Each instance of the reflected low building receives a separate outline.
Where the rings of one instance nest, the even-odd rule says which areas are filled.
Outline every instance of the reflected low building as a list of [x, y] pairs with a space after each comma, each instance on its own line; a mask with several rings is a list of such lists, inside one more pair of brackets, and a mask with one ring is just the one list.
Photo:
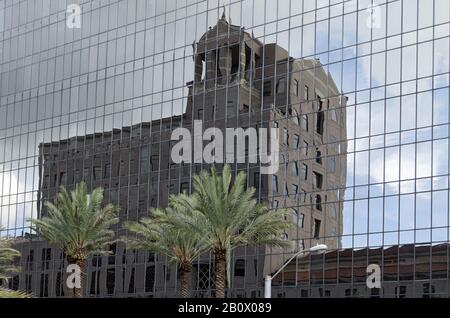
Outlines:
[[[285, 49], [275, 44], [263, 44], [239, 26], [231, 25], [224, 16], [194, 46], [195, 73], [193, 82], [187, 83], [189, 90], [186, 108], [182, 115], [163, 118], [109, 131], [39, 144], [40, 182], [38, 208], [39, 218], [47, 215], [42, 202], [55, 199], [59, 186], [64, 185], [70, 190], [81, 181], [87, 182], [89, 190], [100, 186], [105, 189], [105, 202], [117, 204], [120, 208], [120, 223], [116, 230], [118, 236], [127, 235], [120, 225], [126, 220], [136, 220], [148, 215], [149, 208], [166, 207], [169, 195], [192, 190], [192, 175], [210, 167], [202, 162], [175, 164], [171, 157], [171, 150], [176, 141], [170, 139], [175, 128], [186, 128], [193, 134], [196, 121], [202, 121], [202, 131], [214, 127], [223, 131], [227, 128], [275, 128], [279, 137], [280, 158], [278, 171], [272, 175], [263, 174], [260, 163], [248, 161], [249, 147], [257, 147], [248, 141], [237, 145], [233, 170], [247, 172], [247, 185], [255, 187], [257, 198], [274, 209], [287, 208], [295, 226], [285, 234], [285, 239], [294, 242], [292, 249], [283, 250], [260, 247], [238, 248], [233, 253], [232, 280], [228, 296], [260, 296], [264, 276], [279, 268], [294, 250], [308, 248], [319, 243], [325, 243], [331, 248], [341, 248], [343, 198], [346, 179], [346, 99], [318, 60], [293, 59]], [[111, 255], [89, 259], [87, 293], [92, 296], [151, 296], [160, 297], [177, 295], [177, 272], [175, 266], [170, 266], [165, 258], [151, 254], [127, 250], [123, 243], [111, 247]], [[19, 286], [43, 297], [61, 296], [62, 258], [60, 251], [50, 248], [40, 241], [22, 247], [24, 271]], [[191, 283], [197, 297], [209, 295], [214, 288], [212, 255], [203, 255], [195, 265]], [[224, 140], [224, 148], [239, 139], [235, 135], [232, 140]], [[241, 145], [245, 158], [238, 157]], [[216, 163], [220, 171], [223, 164]]]
[[[347, 249], [303, 257], [289, 263], [281, 274], [273, 280], [274, 295], [281, 297], [309, 297], [358, 298], [362, 297], [381, 298], [447, 298], [450, 286], [449, 277], [448, 259], [449, 244], [440, 244], [438, 245], [398, 245], [385, 248]], [[380, 283], [380, 288], [368, 288], [367, 281], [369, 276], [374, 271], [368, 271], [369, 265], [378, 265], [381, 273], [377, 278]]]

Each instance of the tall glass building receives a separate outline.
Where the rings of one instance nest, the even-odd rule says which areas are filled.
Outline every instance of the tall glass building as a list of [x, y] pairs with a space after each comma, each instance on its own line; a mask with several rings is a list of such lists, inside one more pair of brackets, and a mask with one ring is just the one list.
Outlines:
[[[115, 229], [118, 237], [127, 235], [121, 223], [147, 216], [150, 208], [165, 207], [170, 194], [192, 191], [192, 176], [213, 165], [221, 169], [224, 155], [235, 173], [247, 172], [247, 185], [256, 188], [256, 198], [273, 209], [287, 208], [293, 226], [283, 237], [292, 243], [292, 248], [276, 249], [263, 246], [239, 248], [232, 252], [227, 297], [263, 297], [265, 275], [273, 274], [297, 252], [325, 243], [327, 250], [317, 254], [307, 252], [291, 261], [273, 280], [273, 295], [277, 297], [448, 297], [450, 293], [450, 159], [449, 63], [450, 57], [450, 3], [445, 0], [0, 0], [0, 213], [1, 235], [18, 239], [17, 247], [22, 252], [20, 273], [8, 282], [11, 288], [26, 290], [40, 297], [63, 297], [64, 260], [61, 251], [45, 242], [30, 229], [29, 219], [47, 215], [43, 202], [53, 200], [61, 184], [70, 189], [83, 180], [89, 188], [104, 187], [105, 201], [119, 205], [121, 221]], [[178, 270], [166, 257], [127, 249], [125, 244], [111, 244], [111, 255], [90, 257], [87, 275], [86, 294], [92, 297], [172, 297], [178, 295]], [[214, 292], [214, 256], [207, 253], [195, 262], [190, 283], [193, 297], [210, 297]], [[267, 163], [251, 154], [268, 144], [245, 142], [252, 129], [275, 128], [277, 154], [276, 169], [267, 173]], [[202, 149], [179, 164], [172, 153], [176, 141], [172, 135], [177, 128], [185, 128]], [[213, 140], [203, 134], [209, 128], [234, 128], [235, 134], [215, 143], [213, 161], [202, 159], [203, 148]], [[368, 277], [380, 281], [380, 285], [367, 283]]]

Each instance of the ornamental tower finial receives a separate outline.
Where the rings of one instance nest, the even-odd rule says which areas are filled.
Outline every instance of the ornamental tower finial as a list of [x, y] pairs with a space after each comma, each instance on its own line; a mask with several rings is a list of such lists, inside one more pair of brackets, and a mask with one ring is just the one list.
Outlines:
[[223, 6], [223, 11], [221, 19], [226, 21], [226, 8], [224, 4]]

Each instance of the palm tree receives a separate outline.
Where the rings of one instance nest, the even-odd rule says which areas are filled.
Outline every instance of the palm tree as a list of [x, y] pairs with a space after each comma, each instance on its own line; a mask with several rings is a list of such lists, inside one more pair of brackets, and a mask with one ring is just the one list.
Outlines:
[[206, 250], [203, 242], [199, 235], [190, 228], [184, 227], [177, 227], [172, 224], [171, 219], [181, 214], [185, 214], [186, 212], [173, 207], [169, 202], [169, 207], [165, 209], [155, 209], [151, 210], [151, 217], [142, 218], [139, 222], [125, 222], [125, 228], [135, 235], [124, 239], [132, 248], [137, 249], [144, 250], [167, 256], [171, 263], [177, 263], [180, 274], [180, 294], [183, 299], [189, 297], [189, 280], [192, 269], [192, 262], [196, 259]]
[[[10, 274], [18, 272], [18, 268], [13, 265], [14, 258], [21, 256], [20, 252], [16, 250], [11, 247], [11, 240], [4, 238], [0, 238], [0, 284], [1, 286], [2, 281], [6, 281], [10, 278]], [[24, 292], [11, 290], [0, 286], [0, 293], [0, 298], [26, 298], [31, 297]], [[2, 230], [0, 227], [0, 231]]]
[[178, 216], [177, 227], [189, 227], [203, 238], [207, 246], [213, 250], [215, 261], [215, 281], [217, 298], [224, 298], [227, 278], [229, 282], [230, 266], [230, 256], [233, 249], [240, 246], [253, 245], [264, 245], [282, 247], [289, 246], [288, 242], [282, 238], [282, 235], [291, 224], [284, 219], [288, 211], [284, 210], [269, 211], [267, 205], [258, 203], [254, 196], [255, 188], [246, 188], [246, 175], [243, 171], [236, 176], [234, 184], [232, 182], [232, 174], [230, 166], [226, 165], [221, 176], [213, 166], [210, 174], [205, 171], [193, 177], [195, 191], [191, 197], [180, 195], [173, 198], [173, 206], [177, 207], [182, 206], [185, 213]]
[[86, 261], [89, 256], [95, 254], [103, 254], [108, 252], [108, 245], [112, 243], [114, 238], [114, 231], [110, 228], [119, 221], [117, 216], [118, 210], [116, 206], [109, 204], [102, 208], [103, 194], [104, 192], [102, 188], [97, 188], [90, 194], [87, 193], [87, 188], [86, 183], [82, 182], [75, 187], [77, 188], [69, 194], [64, 187], [61, 187], [54, 204], [49, 202], [45, 202], [48, 212], [48, 216], [37, 220], [32, 220], [35, 231], [50, 243], [60, 247], [63, 251], [69, 264], [77, 264], [81, 270], [81, 288], [75, 288], [70, 292], [73, 292], [73, 297], [78, 298], [83, 297]]

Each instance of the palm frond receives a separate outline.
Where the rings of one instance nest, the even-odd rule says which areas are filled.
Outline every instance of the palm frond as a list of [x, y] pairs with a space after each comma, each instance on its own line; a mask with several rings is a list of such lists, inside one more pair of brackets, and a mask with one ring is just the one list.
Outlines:
[[185, 210], [181, 210], [179, 206], [172, 205], [165, 209], [153, 209], [151, 212], [151, 217], [144, 218], [137, 222], [126, 222], [124, 226], [132, 234], [124, 239], [131, 248], [149, 251], [168, 256], [171, 262], [181, 264], [190, 264], [194, 261], [205, 251], [206, 245], [204, 241], [192, 227], [186, 226], [182, 221], [182, 216], [187, 214]]
[[227, 265], [227, 276], [230, 276], [230, 256], [232, 249], [240, 246], [251, 245], [264, 245], [286, 247], [290, 245], [288, 241], [283, 240], [282, 235], [292, 224], [285, 220], [286, 210], [270, 211], [265, 204], [258, 203], [254, 196], [255, 189], [250, 187], [246, 189], [247, 178], [245, 173], [240, 172], [232, 183], [232, 172], [229, 164], [225, 166], [220, 176], [213, 166], [209, 175], [205, 170], [193, 178], [194, 187], [195, 191], [191, 197], [184, 195], [172, 196], [169, 201], [173, 206], [177, 206], [184, 212], [174, 218], [171, 222], [178, 227], [189, 227], [194, 231], [199, 234], [210, 249], [221, 251], [225, 254]]
[[31, 220], [33, 228], [44, 238], [49, 242], [61, 248], [70, 257], [84, 255], [83, 257], [94, 254], [103, 253], [107, 253], [109, 244], [113, 242], [115, 234], [110, 228], [119, 222], [118, 215], [118, 208], [112, 205], [102, 206], [104, 191], [100, 188], [94, 189], [92, 193], [88, 193], [86, 184], [82, 182], [76, 186], [75, 190], [70, 193], [62, 186], [54, 202], [44, 202], [48, 212], [48, 216], [38, 219]]
[[204, 171], [194, 177], [194, 185], [195, 191], [191, 198], [184, 195], [170, 198], [173, 205], [182, 206], [189, 212], [180, 217], [180, 222], [191, 226], [205, 238], [211, 248], [227, 249], [245, 245], [267, 244], [277, 246], [287, 246], [289, 242], [283, 241], [282, 235], [292, 224], [284, 219], [288, 211], [284, 210], [270, 211], [266, 205], [258, 203], [254, 196], [255, 189], [250, 187], [246, 190], [246, 175], [242, 172], [237, 175], [233, 184], [231, 168], [226, 164], [220, 176], [213, 167], [210, 175]]
[[0, 298], [32, 298], [32, 295], [29, 294], [23, 291], [9, 290], [11, 289], [1, 288], [0, 286]]
[[[0, 238], [0, 280], [5, 280], [9, 278], [13, 274], [19, 271], [18, 267], [14, 265], [14, 260], [16, 257], [20, 257], [21, 253], [11, 247], [13, 240], [5, 238]], [[1, 227], [0, 230], [1, 232]]]

